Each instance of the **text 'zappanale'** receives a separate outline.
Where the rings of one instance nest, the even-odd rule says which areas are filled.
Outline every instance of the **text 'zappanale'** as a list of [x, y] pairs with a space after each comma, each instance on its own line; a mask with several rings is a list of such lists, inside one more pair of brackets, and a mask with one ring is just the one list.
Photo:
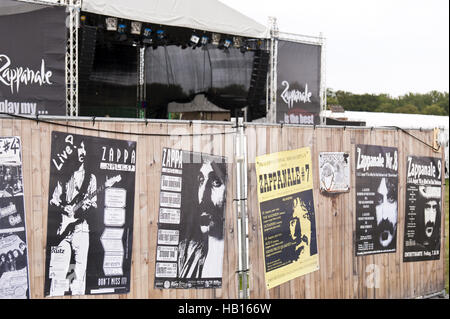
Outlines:
[[7, 86], [11, 88], [11, 93], [14, 93], [14, 89], [18, 93], [21, 85], [38, 84], [41, 86], [45, 84], [52, 85], [50, 79], [52, 76], [52, 72], [45, 69], [45, 62], [42, 58], [41, 65], [41, 69], [36, 71], [26, 68], [22, 67], [10, 68], [11, 62], [10, 58], [6, 55], [2, 54], [0, 57], [0, 82]]

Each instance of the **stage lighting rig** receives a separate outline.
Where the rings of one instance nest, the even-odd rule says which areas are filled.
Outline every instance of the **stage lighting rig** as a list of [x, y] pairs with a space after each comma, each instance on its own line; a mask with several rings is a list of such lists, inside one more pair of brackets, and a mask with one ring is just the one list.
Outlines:
[[212, 44], [218, 46], [220, 43], [221, 35], [216, 33], [213, 33], [212, 36]]
[[127, 28], [126, 24], [122, 23], [118, 25], [117, 32], [120, 34], [125, 34], [126, 30], [126, 26]]
[[131, 24], [131, 34], [138, 35], [142, 34], [141, 33], [142, 23], [140, 22], [132, 21]]
[[242, 46], [242, 42], [243, 42], [241, 37], [235, 37], [237, 36], [233, 37], [233, 46], [236, 48], [240, 48]]
[[194, 46], [199, 44], [200, 38], [200, 37], [194, 34], [192, 34], [190, 38], [190, 42], [192, 46], [193, 44]]
[[143, 31], [143, 38], [142, 42], [145, 44], [153, 44], [152, 31], [153, 30], [149, 27], [145, 27]]
[[118, 22], [117, 18], [111, 17], [107, 17], [105, 20], [107, 31], [116, 31], [117, 29]]
[[163, 40], [165, 37], [165, 31], [161, 29], [160, 29], [156, 31], [156, 35], [158, 40]]
[[207, 45], [209, 41], [209, 37], [205, 35], [203, 35], [201, 39], [201, 43], [203, 46]]
[[232, 43], [232, 41], [228, 39], [226, 39], [223, 44], [224, 48], [228, 49], [231, 45]]

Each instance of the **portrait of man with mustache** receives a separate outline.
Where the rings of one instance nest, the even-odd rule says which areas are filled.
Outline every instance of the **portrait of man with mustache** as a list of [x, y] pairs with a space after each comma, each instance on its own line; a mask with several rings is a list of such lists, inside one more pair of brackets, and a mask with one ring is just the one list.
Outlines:
[[431, 249], [439, 249], [440, 242], [441, 222], [441, 209], [440, 205], [441, 191], [440, 187], [426, 186], [419, 186], [418, 209], [419, 244], [428, 250]]
[[376, 218], [376, 225], [374, 233], [374, 245], [376, 250], [387, 250], [396, 247], [397, 222], [398, 210], [398, 191], [396, 181], [396, 179], [384, 177], [380, 179], [377, 179], [377, 183], [374, 185], [378, 185], [375, 194], [375, 201], [374, 199]]
[[182, 223], [183, 227], [180, 234], [181, 240], [178, 247], [179, 254], [178, 265], [179, 278], [222, 278], [222, 265], [224, 246], [224, 226], [226, 195], [226, 180], [227, 182], [226, 164], [217, 162], [205, 158], [201, 164], [189, 164], [189, 170], [184, 169], [184, 172], [189, 171], [192, 176], [192, 184], [184, 188], [182, 197], [184, 201], [182, 205]]

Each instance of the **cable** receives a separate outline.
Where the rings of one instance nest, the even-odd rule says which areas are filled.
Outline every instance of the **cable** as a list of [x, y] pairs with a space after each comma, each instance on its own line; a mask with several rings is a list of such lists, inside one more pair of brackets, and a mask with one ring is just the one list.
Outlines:
[[[0, 115], [6, 115], [15, 118], [39, 122], [52, 125], [60, 126], [68, 128], [78, 129], [97, 132], [115, 134], [133, 135], [140, 136], [148, 136], [169, 137], [173, 136], [184, 137], [207, 136], [224, 135], [237, 133], [234, 131], [223, 132], [215, 133], [205, 133], [183, 134], [166, 134], [150, 133], [128, 132], [124, 132], [107, 130], [85, 127], [68, 124], [64, 124], [56, 122], [49, 121], [41, 119], [37, 116], [35, 118], [31, 118], [14, 114], [0, 112]], [[235, 126], [231, 128], [236, 128]]]
[[439, 144], [439, 147], [437, 149], [432, 145], [429, 144], [415, 136], [403, 129], [399, 127], [395, 126], [388, 126], [390, 127], [397, 128], [395, 129], [400, 130], [407, 135], [411, 136], [412, 137], [425, 145], [429, 147], [434, 151], [437, 152], [439, 151], [441, 146]]

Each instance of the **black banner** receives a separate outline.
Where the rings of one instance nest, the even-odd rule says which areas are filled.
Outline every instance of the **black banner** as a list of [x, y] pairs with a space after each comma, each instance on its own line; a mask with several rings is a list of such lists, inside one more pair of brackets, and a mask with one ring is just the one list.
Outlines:
[[320, 90], [321, 68], [321, 47], [317, 45], [306, 44], [279, 40], [278, 45], [277, 84], [277, 113], [276, 117], [277, 123], [311, 125], [320, 124]]
[[356, 256], [383, 253], [396, 252], [397, 225], [398, 217], [398, 152], [397, 148], [370, 145], [356, 145], [356, 165], [355, 169], [356, 173], [356, 227], [355, 250]]
[[222, 276], [224, 244], [224, 229], [226, 205], [227, 179], [227, 158], [179, 150], [163, 148], [162, 164], [159, 221], [157, 240], [155, 280], [155, 288], [222, 288]]
[[56, 132], [52, 132], [49, 193], [45, 288], [45, 296], [123, 293], [129, 293], [132, 250], [135, 176], [136, 162], [136, 142], [95, 137]]
[[66, 18], [65, 7], [54, 7], [42, 6], [42, 8], [34, 11], [17, 14], [4, 15], [0, 14], [0, 112], [22, 115], [65, 115], [66, 111], [65, 63], [66, 43], [66, 35], [67, 29], [65, 23]]
[[442, 175], [443, 171], [442, 166], [442, 162], [440, 158], [408, 156], [407, 161], [407, 171], [405, 209], [405, 230], [404, 251], [403, 262], [415, 261], [436, 260], [440, 259], [441, 223], [441, 199]]
[[29, 298], [29, 285], [27, 243], [24, 201], [23, 181], [21, 155], [21, 142], [20, 137], [0, 137], [0, 299], [22, 299]]

